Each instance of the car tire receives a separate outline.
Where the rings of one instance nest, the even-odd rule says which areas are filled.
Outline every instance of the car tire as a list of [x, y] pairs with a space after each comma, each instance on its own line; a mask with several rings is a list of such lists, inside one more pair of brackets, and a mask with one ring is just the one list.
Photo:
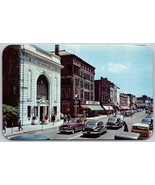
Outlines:
[[75, 133], [75, 129], [73, 129], [72, 132], [73, 135]]

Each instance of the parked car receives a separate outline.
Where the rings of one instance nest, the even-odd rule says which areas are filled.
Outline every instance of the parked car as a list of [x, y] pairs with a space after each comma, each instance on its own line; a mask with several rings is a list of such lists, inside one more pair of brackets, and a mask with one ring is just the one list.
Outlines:
[[145, 110], [147, 111], [144, 113], [149, 114], [152, 112], [150, 110]]
[[113, 117], [117, 117], [121, 119], [119, 120], [122, 122], [124, 122], [124, 115], [120, 113], [118, 113]]
[[142, 119], [141, 123], [148, 124], [151, 131], [152, 129], [153, 131], [153, 119], [151, 117], [147, 117], [143, 119]]
[[141, 138], [141, 137], [140, 133], [128, 132], [127, 132], [121, 131], [123, 132], [116, 133], [114, 137], [115, 140], [140, 140]]
[[124, 115], [126, 117], [128, 117], [133, 115], [132, 111], [128, 111], [130, 110], [126, 111], [125, 110]]
[[145, 116], [153, 119], [153, 113], [150, 113]]
[[107, 122], [107, 128], [121, 128], [123, 125], [123, 121], [122, 123], [120, 118], [116, 116], [113, 116], [109, 118]]
[[140, 123], [135, 123], [132, 125], [131, 132], [140, 133], [142, 139], [146, 139], [150, 137], [152, 135], [152, 131], [149, 129], [149, 125], [148, 124]]
[[107, 131], [107, 127], [105, 123], [102, 122], [104, 121], [99, 120], [91, 119], [93, 120], [89, 120], [87, 121], [85, 126], [82, 132], [83, 132], [83, 135], [100, 135], [106, 132]]
[[29, 141], [39, 141], [50, 140], [50, 138], [46, 136], [42, 135], [34, 134], [35, 135], [30, 134], [28, 135], [19, 135], [11, 137], [9, 140], [20, 141], [24, 141], [22, 140]]
[[64, 124], [59, 127], [59, 132], [62, 133], [74, 133], [78, 131], [82, 131], [85, 125], [85, 122], [78, 118], [71, 118], [70, 121]]

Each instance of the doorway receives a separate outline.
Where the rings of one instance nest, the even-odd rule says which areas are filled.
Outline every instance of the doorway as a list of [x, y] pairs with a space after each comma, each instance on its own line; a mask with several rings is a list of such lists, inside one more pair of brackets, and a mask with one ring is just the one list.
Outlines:
[[40, 106], [40, 121], [43, 121], [44, 120], [45, 112], [45, 107], [44, 106]]

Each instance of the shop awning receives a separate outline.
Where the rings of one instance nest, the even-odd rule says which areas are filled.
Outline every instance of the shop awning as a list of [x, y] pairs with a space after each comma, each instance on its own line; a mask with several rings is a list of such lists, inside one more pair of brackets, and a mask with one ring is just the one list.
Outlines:
[[121, 106], [121, 109], [130, 109], [130, 107], [126, 106]]
[[95, 111], [99, 110], [103, 110], [103, 108], [99, 105], [87, 105], [89, 109], [94, 111], [97, 110]]
[[106, 110], [115, 110], [110, 106], [104, 106], [102, 107]]

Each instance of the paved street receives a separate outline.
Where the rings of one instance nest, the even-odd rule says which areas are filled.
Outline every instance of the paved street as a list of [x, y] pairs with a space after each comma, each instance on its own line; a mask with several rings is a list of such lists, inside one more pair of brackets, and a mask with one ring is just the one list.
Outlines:
[[[108, 129], [106, 133], [98, 137], [85, 137], [83, 136], [81, 131], [73, 134], [60, 134], [58, 130], [59, 125], [54, 125], [56, 126], [51, 127], [53, 126], [49, 127], [51, 128], [40, 130], [42, 129], [38, 130], [29, 132], [28, 134], [40, 134], [48, 137], [52, 140], [56, 140], [61, 141], [66, 140], [75, 141], [82, 140], [86, 141], [104, 140], [113, 140], [114, 136], [116, 132], [121, 132], [119, 131], [123, 130], [123, 127], [119, 129]], [[131, 125], [136, 122], [141, 122], [142, 118], [146, 117], [145, 116], [145, 111], [140, 112], [136, 113], [131, 117], [125, 117], [125, 120], [128, 126], [130, 132], [131, 128]], [[106, 123], [108, 119], [108, 117], [103, 117], [102, 120]], [[60, 125], [61, 123], [58, 124]], [[25, 133], [20, 133], [23, 134]], [[12, 136], [8, 137], [9, 138]]]

